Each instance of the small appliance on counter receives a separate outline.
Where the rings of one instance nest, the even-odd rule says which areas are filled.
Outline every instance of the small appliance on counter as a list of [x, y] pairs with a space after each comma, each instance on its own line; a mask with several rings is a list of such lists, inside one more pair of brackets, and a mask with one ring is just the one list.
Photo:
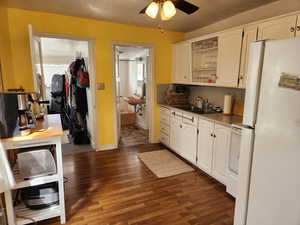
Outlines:
[[35, 117], [33, 113], [29, 110], [28, 98], [26, 94], [20, 94], [17, 96], [18, 100], [18, 113], [19, 117], [18, 118], [19, 124], [19, 128], [21, 131], [30, 129], [34, 127], [35, 123]]
[[55, 161], [50, 151], [46, 149], [41, 149], [43, 150], [36, 150], [19, 153], [17, 156], [18, 165], [19, 167], [20, 175], [24, 180], [42, 176], [56, 174], [56, 166]]

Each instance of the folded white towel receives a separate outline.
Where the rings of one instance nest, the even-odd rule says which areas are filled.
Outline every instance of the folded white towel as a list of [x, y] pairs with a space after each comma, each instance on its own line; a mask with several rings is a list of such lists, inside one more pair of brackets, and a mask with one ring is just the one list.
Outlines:
[[0, 142], [0, 193], [2, 193], [6, 191], [11, 189], [15, 184], [15, 180], [9, 163], [7, 157], [7, 156], [2, 144]]

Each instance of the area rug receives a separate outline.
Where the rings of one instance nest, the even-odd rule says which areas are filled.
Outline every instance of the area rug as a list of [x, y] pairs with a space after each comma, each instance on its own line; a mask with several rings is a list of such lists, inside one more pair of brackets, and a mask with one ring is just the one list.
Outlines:
[[139, 153], [138, 156], [143, 163], [159, 178], [163, 178], [180, 174], [188, 172], [194, 171], [194, 169], [183, 161], [170, 152], [166, 150], [158, 150], [160, 151], [156, 151], [141, 153]]

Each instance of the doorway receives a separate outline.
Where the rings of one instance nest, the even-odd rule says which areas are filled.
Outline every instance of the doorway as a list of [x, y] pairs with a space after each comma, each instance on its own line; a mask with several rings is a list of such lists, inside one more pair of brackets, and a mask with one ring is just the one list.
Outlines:
[[44, 101], [50, 101], [47, 110], [47, 114], [60, 114], [62, 119], [62, 124], [65, 134], [62, 142], [63, 154], [72, 154], [82, 152], [94, 151], [97, 145], [96, 131], [95, 102], [95, 91], [94, 82], [95, 78], [94, 65], [94, 56], [93, 52], [94, 44], [92, 40], [78, 38], [50, 35], [52, 34], [34, 33], [33, 40], [38, 41], [40, 59], [38, 64], [35, 65], [41, 76], [40, 83], [41, 87], [40, 89]]
[[117, 126], [118, 146], [123, 147], [145, 144], [150, 142], [151, 126], [150, 122], [151, 113], [150, 109], [151, 101], [150, 86], [151, 88], [151, 60], [149, 47], [138, 46], [134, 45], [115, 45], [114, 48], [115, 64], [116, 102]]

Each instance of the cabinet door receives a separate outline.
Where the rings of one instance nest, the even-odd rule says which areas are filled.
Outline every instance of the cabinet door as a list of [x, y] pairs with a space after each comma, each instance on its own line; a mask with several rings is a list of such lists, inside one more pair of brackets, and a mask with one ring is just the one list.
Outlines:
[[242, 88], [246, 88], [246, 84], [248, 76], [247, 75], [248, 61], [250, 46], [250, 44], [256, 41], [257, 39], [258, 30], [258, 26], [252, 26], [250, 27], [246, 27], [244, 30], [243, 42], [242, 47], [242, 52], [240, 69], [239, 82], [239, 87]]
[[181, 121], [177, 118], [171, 118], [170, 131], [170, 145], [171, 149], [175, 151], [176, 153], [180, 154], [181, 144], [181, 131], [180, 133], [181, 127]]
[[295, 28], [296, 24], [297, 16], [289, 16], [282, 18], [273, 20], [263, 23], [259, 25], [258, 38], [258, 40], [275, 39], [286, 39], [290, 38], [295, 37]]
[[233, 87], [237, 87], [238, 83], [239, 72], [240, 64], [240, 60], [242, 45], [242, 41], [243, 29], [238, 29], [238, 30], [226, 32], [220, 35], [219, 40], [218, 66], [217, 71], [217, 78], [216, 82], [218, 86]]
[[2, 69], [1, 65], [2, 67], [1, 62], [0, 60], [0, 92], [1, 94], [4, 90], [4, 87], [2, 73]]
[[33, 78], [34, 92], [41, 94], [43, 94], [42, 85], [41, 83], [44, 78], [42, 77], [44, 76], [43, 71], [42, 52], [41, 42], [40, 38], [36, 33], [33, 28], [32, 25], [29, 25], [29, 34], [30, 42], [31, 56], [32, 70], [33, 74]]
[[226, 127], [216, 124], [215, 127], [214, 133], [215, 138], [213, 146], [213, 155], [212, 172], [212, 176], [213, 176], [222, 183], [226, 185], [226, 174], [227, 160], [229, 152], [230, 144], [230, 128]]
[[300, 15], [298, 15], [297, 21], [296, 32], [296, 36], [299, 37], [300, 37]]
[[173, 83], [189, 83], [190, 81], [190, 43], [188, 42], [182, 42], [175, 44], [173, 47]]
[[193, 163], [196, 163], [197, 151], [197, 127], [194, 126], [189, 124], [182, 123], [181, 134], [181, 142], [184, 143], [181, 147], [181, 151], [180, 149], [181, 155], [182, 157]]
[[213, 153], [213, 145], [214, 139], [212, 135], [214, 130], [214, 123], [212, 122], [207, 121], [203, 120], [199, 120], [199, 126], [198, 143], [197, 164], [199, 168], [206, 172], [206, 173], [211, 174], [212, 159]]

